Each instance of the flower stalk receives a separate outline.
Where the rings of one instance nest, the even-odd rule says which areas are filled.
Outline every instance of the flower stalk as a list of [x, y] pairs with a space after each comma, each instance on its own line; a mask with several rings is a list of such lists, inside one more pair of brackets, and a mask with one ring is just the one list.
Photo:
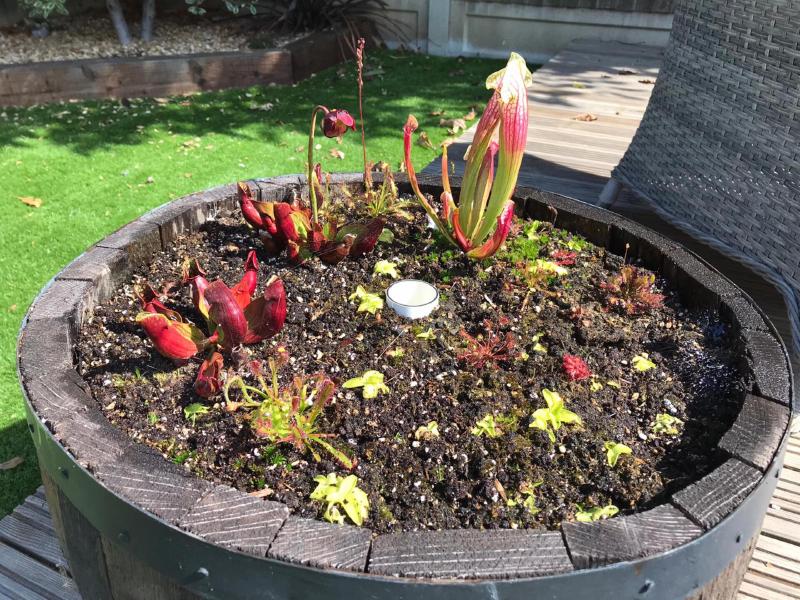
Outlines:
[[316, 176], [313, 159], [313, 155], [317, 117], [317, 114], [321, 111], [327, 114], [329, 112], [327, 108], [321, 105], [316, 105], [312, 111], [311, 124], [308, 143], [307, 170], [307, 180], [309, 191], [309, 195], [312, 213], [312, 222], [318, 222], [318, 208], [315, 188], [316, 186]]

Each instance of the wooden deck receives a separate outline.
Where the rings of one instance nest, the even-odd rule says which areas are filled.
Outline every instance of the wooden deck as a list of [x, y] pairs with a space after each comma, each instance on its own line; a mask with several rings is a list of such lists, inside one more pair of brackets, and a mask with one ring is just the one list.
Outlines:
[[[661, 61], [660, 49], [621, 44], [577, 41], [536, 72], [530, 95], [529, 143], [519, 184], [533, 186], [596, 203], [613, 167], [624, 154], [645, 109]], [[41, 489], [0, 523], [0, 597], [27, 600], [79, 599], [54, 533]], [[784, 468], [748, 572], [739, 593], [738, 600], [800, 600], [800, 437], [796, 433], [790, 442]], [[745, 289], [764, 308], [784, 335], [789, 335], [785, 308], [778, 292], [753, 273], [672, 227], [625, 191], [611, 208], [691, 247]], [[472, 135], [466, 133], [451, 152], [451, 157], [461, 156]], [[581, 121], [574, 118], [587, 113], [597, 116], [596, 121]], [[431, 165], [429, 171], [438, 172], [438, 166]]]
[[[519, 185], [530, 186], [562, 194], [588, 202], [596, 201], [612, 170], [626, 150], [645, 110], [660, 64], [662, 52], [659, 48], [625, 44], [576, 41], [536, 71], [529, 92], [529, 120], [527, 149], [519, 179]], [[450, 148], [450, 160], [462, 157], [472, 138], [472, 131], [468, 131]], [[438, 160], [424, 171], [435, 174], [439, 169]], [[463, 173], [463, 161], [455, 160], [457, 173]], [[593, 121], [582, 121], [586, 114], [597, 118]]]

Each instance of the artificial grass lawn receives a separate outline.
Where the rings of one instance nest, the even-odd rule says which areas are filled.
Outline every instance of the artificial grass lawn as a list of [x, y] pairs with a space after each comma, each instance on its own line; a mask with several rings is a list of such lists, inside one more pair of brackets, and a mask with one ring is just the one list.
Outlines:
[[[25, 463], [0, 474], [0, 516], [9, 512], [40, 484], [34, 449], [24, 423], [24, 408], [16, 377], [15, 344], [21, 320], [37, 292], [59, 270], [91, 244], [150, 209], [176, 197], [217, 185], [243, 179], [303, 172], [310, 111], [315, 104], [347, 109], [357, 116], [353, 63], [328, 70], [296, 86], [271, 86], [169, 99], [70, 103], [23, 109], [0, 109], [0, 348], [0, 463], [19, 455]], [[503, 66], [500, 60], [454, 59], [377, 51], [367, 59], [365, 113], [369, 158], [386, 161], [396, 170], [402, 157], [402, 127], [409, 111], [415, 114], [437, 150], [414, 146], [414, 163], [419, 170], [438, 155], [438, 144], [448, 135], [434, 111], [445, 111], [445, 118], [459, 118], [473, 106], [482, 107], [489, 95], [483, 84], [487, 75]], [[317, 156], [328, 171], [361, 171], [360, 136], [352, 131], [341, 144], [317, 134]], [[40, 208], [27, 207], [19, 197], [41, 198]], [[344, 153], [343, 160], [330, 156], [332, 148]]]

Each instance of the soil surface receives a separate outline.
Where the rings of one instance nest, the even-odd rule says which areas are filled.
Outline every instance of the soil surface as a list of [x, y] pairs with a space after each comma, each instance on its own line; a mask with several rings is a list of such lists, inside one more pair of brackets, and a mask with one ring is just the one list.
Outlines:
[[272, 48], [281, 46], [299, 36], [281, 36], [253, 30], [247, 20], [234, 19], [217, 22], [189, 15], [158, 15], [155, 22], [154, 39], [148, 43], [136, 38], [140, 23], [133, 21], [128, 22], [134, 41], [127, 47], [121, 47], [110, 20], [107, 16], [89, 16], [71, 17], [59, 24], [57, 19], [48, 36], [43, 38], [32, 38], [29, 28], [23, 27], [0, 29], [0, 64], [11, 64], [63, 60], [121, 57], [160, 56], [224, 52], [246, 51], [252, 48]]
[[[202, 356], [179, 368], [158, 354], [134, 319], [140, 307], [132, 286], [147, 281], [157, 288], [180, 277], [183, 259], [196, 258], [212, 279], [220, 278], [231, 286], [240, 280], [248, 249], [257, 249], [261, 263], [258, 293], [273, 274], [283, 278], [288, 298], [288, 317], [281, 334], [245, 350], [248, 359], [269, 359], [280, 345], [288, 350], [290, 362], [281, 372], [281, 382], [288, 383], [293, 375], [324, 373], [337, 383], [336, 394], [317, 422], [328, 441], [357, 460], [358, 486], [368, 494], [371, 507], [365, 525], [376, 532], [446, 528], [558, 527], [562, 520], [574, 520], [579, 511], [614, 504], [622, 514], [650, 508], [719, 465], [724, 459], [714, 446], [738, 413], [746, 385], [727, 326], [715, 313], [685, 310], [665, 282], [658, 280], [655, 288], [666, 296], [662, 305], [634, 316], [612, 303], [601, 285], [619, 275], [624, 260], [548, 224], [515, 231], [505, 249], [488, 262], [474, 262], [440, 243], [419, 212], [411, 222], [392, 220], [393, 242], [380, 242], [373, 253], [329, 267], [314, 259], [299, 268], [269, 257], [238, 214], [222, 214], [160, 255], [100, 307], [83, 328], [78, 347], [79, 368], [109, 419], [124, 431], [199, 476], [286, 503], [295, 514], [320, 518], [325, 506], [309, 499], [316, 475], [348, 472], [326, 453], [318, 461], [287, 443], [272, 445], [256, 436], [244, 411], [226, 411], [222, 394], [205, 402], [191, 388]], [[435, 282], [441, 291], [441, 307], [422, 322], [405, 321], [386, 308], [374, 315], [356, 312], [357, 304], [347, 299], [359, 284], [382, 297], [393, 279], [372, 274], [377, 260], [394, 261], [401, 276]], [[547, 432], [531, 426], [534, 411], [545, 407], [543, 389], [555, 391], [583, 423], [564, 423], [551, 440]], [[555, 251], [576, 253], [575, 264], [563, 267], [567, 273], [532, 281], [521, 276], [523, 261], [550, 260]], [[482, 365], [464, 333], [483, 343], [488, 339], [485, 323], [489, 319], [503, 341], [509, 333], [514, 347]], [[364, 400], [360, 389], [343, 389], [342, 383], [370, 369], [383, 372], [389, 392]], [[185, 288], [174, 291], [167, 304], [204, 328]], [[562, 365], [565, 353], [583, 358], [592, 376], [573, 382]], [[658, 414], [675, 416], [682, 422], [672, 434], [652, 429]], [[604, 443], [621, 442], [632, 450], [611, 467]], [[202, 401], [209, 411], [193, 420], [185, 418], [184, 407]], [[655, 367], [637, 371], [634, 357], [645, 353]], [[491, 414], [496, 429], [475, 427]], [[418, 429], [435, 421], [439, 436]], [[226, 366], [234, 368], [235, 359], [226, 355]], [[234, 390], [230, 400], [242, 400]]]

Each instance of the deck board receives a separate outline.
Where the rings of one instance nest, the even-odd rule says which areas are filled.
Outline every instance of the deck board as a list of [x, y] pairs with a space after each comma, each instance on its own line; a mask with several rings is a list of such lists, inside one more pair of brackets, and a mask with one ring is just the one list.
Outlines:
[[[646, 106], [653, 85], [639, 80], [655, 81], [663, 52], [658, 48], [619, 43], [605, 43], [581, 40], [573, 43], [536, 72], [530, 93], [529, 140], [518, 185], [536, 187], [592, 203], [596, 202], [614, 166], [626, 151]], [[78, 600], [79, 596], [70, 580], [52, 526], [43, 493], [39, 491], [0, 522], [0, 597], [27, 600]], [[794, 434], [789, 444], [786, 461], [747, 574], [736, 599], [740, 600], [800, 600], [800, 436]], [[612, 209], [653, 228], [696, 251], [746, 290], [772, 318], [782, 335], [788, 335], [789, 326], [781, 295], [759, 276], [666, 223], [629, 193], [623, 193]], [[450, 159], [461, 157], [473, 134], [468, 130], [451, 149]], [[591, 122], [577, 121], [575, 117], [589, 111], [599, 118]], [[425, 171], [437, 174], [439, 166], [435, 160]], [[463, 160], [454, 160], [457, 173], [463, 173]], [[800, 373], [800, 362], [794, 360], [795, 369]], [[624, 76], [621, 71], [635, 72]]]

